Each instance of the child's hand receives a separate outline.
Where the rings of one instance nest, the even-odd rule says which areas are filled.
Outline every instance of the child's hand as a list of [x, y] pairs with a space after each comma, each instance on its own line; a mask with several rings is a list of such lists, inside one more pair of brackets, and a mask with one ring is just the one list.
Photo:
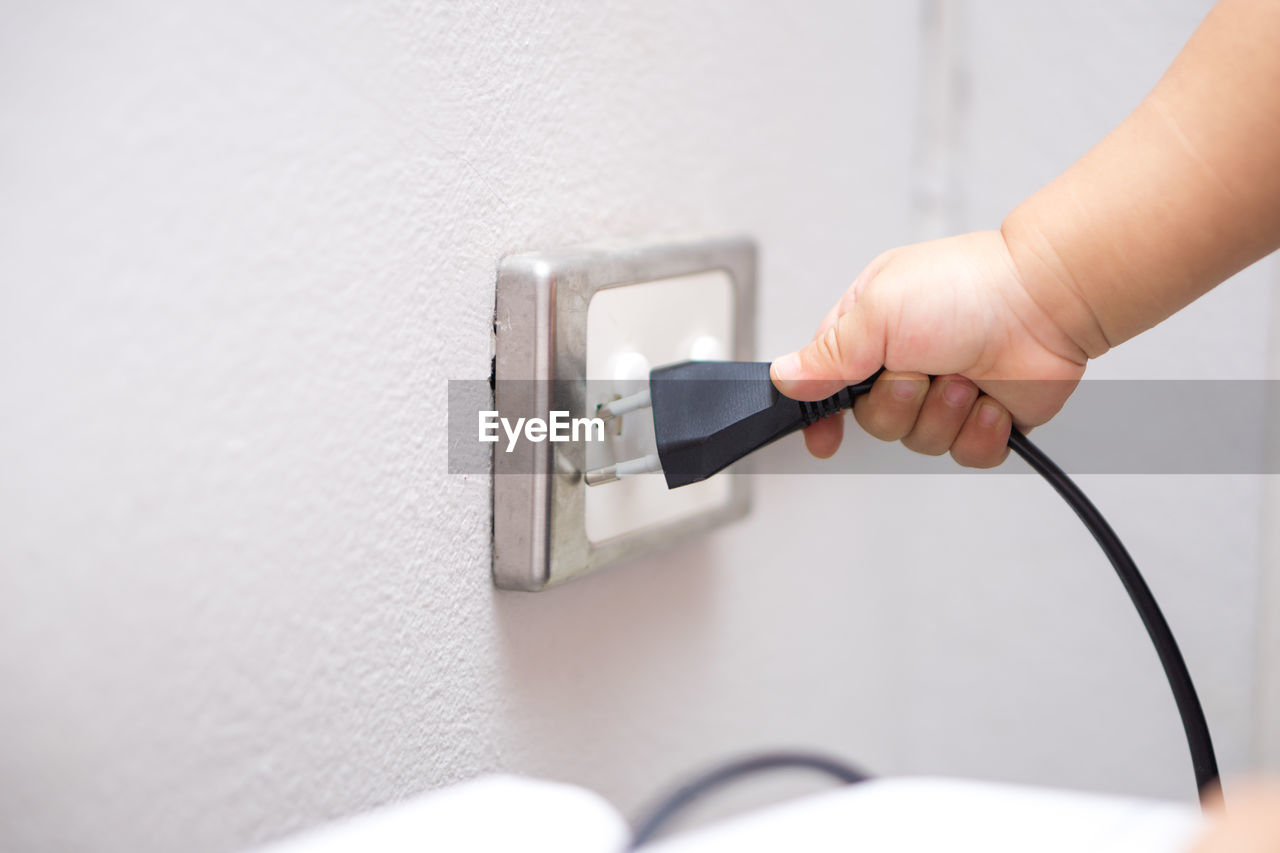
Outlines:
[[[1280, 147], [1272, 143], [1280, 130], [1280, 4], [1220, 0], [1146, 101], [1095, 148], [1009, 214], [999, 231], [977, 233], [898, 249], [879, 257], [860, 275], [805, 349], [774, 362], [772, 376], [781, 393], [804, 400], [819, 400], [885, 366], [887, 373], [855, 403], [854, 415], [868, 433], [930, 455], [950, 451], [960, 464], [985, 468], [1003, 461], [1011, 422], [1025, 428], [1045, 422], [1059, 410], [1082, 375], [1087, 361], [1165, 319], [1240, 269], [1280, 247]], [[807, 446], [818, 457], [833, 454], [841, 441], [842, 421], [831, 416], [806, 430]]]
[[[1079, 336], [1046, 314], [1041, 305], [1059, 303], [1065, 295], [1034, 266], [1035, 287], [1028, 287], [1000, 231], [969, 234], [892, 250], [877, 258], [858, 277], [822, 323], [809, 346], [773, 362], [773, 380], [781, 392], [796, 399], [819, 400], [886, 367], [870, 393], [857, 399], [853, 414], [865, 431], [882, 440], [900, 440], [912, 450], [936, 456], [949, 450], [959, 464], [975, 467], [992, 467], [1005, 459], [1011, 422], [1025, 429], [1045, 422], [1059, 410], [1082, 376], [1087, 358]], [[818, 457], [830, 456], [840, 446], [842, 419], [831, 417], [806, 429], [807, 448]], [[1059, 290], [1046, 301], [1047, 287]]]

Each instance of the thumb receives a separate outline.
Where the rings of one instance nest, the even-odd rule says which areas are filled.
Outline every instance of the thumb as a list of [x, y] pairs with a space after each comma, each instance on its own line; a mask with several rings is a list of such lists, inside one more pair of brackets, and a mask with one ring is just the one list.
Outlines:
[[781, 357], [771, 364], [771, 377], [779, 392], [794, 399], [812, 401], [826, 398], [848, 385], [863, 381], [884, 365], [885, 339], [883, 324], [865, 306], [856, 303], [803, 348]]

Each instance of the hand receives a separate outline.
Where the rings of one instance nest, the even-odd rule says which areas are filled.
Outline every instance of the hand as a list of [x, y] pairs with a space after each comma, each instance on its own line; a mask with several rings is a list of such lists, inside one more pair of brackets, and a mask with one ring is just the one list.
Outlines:
[[[1010, 426], [1026, 429], [1044, 423], [1057, 413], [1083, 374], [1087, 357], [1075, 334], [1039, 306], [1062, 301], [1044, 298], [1046, 290], [1062, 286], [1041, 276], [1033, 282], [1026, 282], [1001, 233], [989, 230], [895, 249], [878, 257], [857, 278], [823, 322], [807, 347], [776, 360], [770, 373], [780, 392], [795, 399], [819, 400], [886, 367], [870, 392], [855, 401], [854, 416], [865, 431], [882, 440], [901, 440], [910, 449], [934, 456], [950, 451], [957, 463], [973, 467], [993, 467], [1005, 459]], [[842, 437], [842, 418], [830, 417], [805, 430], [806, 445], [814, 455], [824, 459], [836, 452]], [[1044, 265], [1028, 264], [1031, 270], [1042, 270]]]
[[1269, 853], [1280, 849], [1280, 782], [1256, 780], [1233, 787], [1230, 805], [1224, 810], [1220, 801], [1215, 806], [1215, 819], [1194, 849], [1192, 853]]

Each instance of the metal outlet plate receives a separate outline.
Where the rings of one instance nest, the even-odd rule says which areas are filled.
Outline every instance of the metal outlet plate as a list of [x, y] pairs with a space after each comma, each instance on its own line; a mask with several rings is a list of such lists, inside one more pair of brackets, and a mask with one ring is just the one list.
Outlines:
[[[642, 243], [630, 242], [590, 244], [557, 251], [511, 255], [500, 264], [496, 290], [495, 322], [494, 407], [500, 412], [544, 414], [553, 410], [569, 411], [571, 417], [593, 416], [595, 405], [587, 400], [587, 317], [592, 298], [598, 291], [722, 270], [732, 282], [733, 332], [731, 359], [754, 359], [754, 317], [756, 286], [756, 247], [750, 238], [736, 236]], [[588, 459], [585, 443], [522, 442], [510, 453], [495, 449], [493, 456], [493, 578], [498, 588], [536, 591], [744, 516], [749, 508], [749, 477], [727, 476], [727, 494], [721, 503], [602, 541], [593, 541], [587, 534], [584, 472]]]

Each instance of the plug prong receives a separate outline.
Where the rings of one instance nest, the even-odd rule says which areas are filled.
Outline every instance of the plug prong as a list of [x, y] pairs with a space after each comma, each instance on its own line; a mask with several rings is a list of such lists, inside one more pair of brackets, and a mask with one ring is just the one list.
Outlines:
[[588, 471], [584, 474], [584, 482], [589, 486], [599, 485], [615, 481], [627, 477], [641, 474], [661, 471], [661, 463], [657, 454], [650, 454]]
[[612, 482], [618, 480], [616, 464], [587, 471], [584, 476], [584, 481], [587, 486], [594, 486]]
[[597, 407], [596, 416], [607, 422], [626, 413], [651, 406], [651, 399], [650, 390], [647, 388], [642, 391], [611, 401], [602, 404]]

